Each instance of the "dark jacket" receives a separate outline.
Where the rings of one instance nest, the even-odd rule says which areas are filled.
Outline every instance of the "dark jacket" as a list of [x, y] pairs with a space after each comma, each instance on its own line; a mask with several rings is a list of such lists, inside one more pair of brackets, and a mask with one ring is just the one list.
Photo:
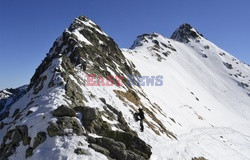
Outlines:
[[145, 117], [144, 118], [144, 113], [142, 109], [140, 107], [139, 110], [139, 116], [142, 121]]

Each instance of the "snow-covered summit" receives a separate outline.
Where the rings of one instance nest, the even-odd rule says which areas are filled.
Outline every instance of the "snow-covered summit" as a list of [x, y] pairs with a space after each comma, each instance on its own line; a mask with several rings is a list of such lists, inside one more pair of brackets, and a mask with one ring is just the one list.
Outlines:
[[[138, 36], [131, 49], [120, 49], [111, 37], [107, 36], [93, 21], [83, 16], [79, 16], [71, 24], [54, 43], [49, 52], [36, 70], [27, 89], [19, 98], [7, 107], [4, 102], [0, 116], [0, 159], [78, 159], [101, 160], [106, 159], [143, 160], [150, 159], [154, 160], [163, 159], [183, 160], [198, 159], [234, 159], [244, 160], [249, 159], [250, 135], [250, 125], [249, 121], [250, 113], [250, 67], [206, 39], [188, 24], [182, 25], [175, 33], [172, 40], [157, 33], [147, 34]], [[140, 124], [133, 118], [138, 108], [142, 108], [144, 112], [144, 131], [140, 133]], [[135, 85], [128, 85], [131, 79], [127, 75], [137, 76], [138, 79], [134, 79]], [[13, 93], [2, 91], [2, 98], [8, 98]], [[117, 76], [122, 76], [121, 85], [117, 85]], [[162, 82], [156, 86], [158, 79]]]
[[185, 24], [180, 25], [178, 29], [171, 35], [171, 39], [173, 39], [180, 42], [188, 43], [190, 40], [191, 39], [199, 39], [204, 36], [201, 34], [194, 28], [189, 24], [187, 23], [183, 23]]
[[174, 48], [170, 45], [169, 45], [171, 42], [173, 40], [185, 43], [191, 42], [198, 42], [202, 41], [202, 42], [206, 41], [202, 34], [201, 34], [194, 28], [189, 24], [187, 23], [183, 23], [185, 24], [180, 25], [178, 29], [172, 34], [170, 39], [166, 38], [160, 34], [155, 32], [150, 34], [147, 34], [147, 33], [137, 36], [137, 37], [130, 49], [135, 49], [135, 48], [143, 46], [145, 48], [150, 47], [154, 47], [155, 49], [159, 48], [157, 49], [165, 50], [162, 48], [172, 48], [174, 51]]
[[141, 46], [145, 43], [154, 43], [154, 38], [155, 40], [158, 36], [162, 36], [161, 35], [157, 33], [153, 33], [151, 34], [144, 34], [137, 36], [137, 37], [133, 44], [130, 48], [133, 49], [137, 47]]
[[[197, 156], [202, 155], [207, 159], [249, 159], [247, 148], [250, 146], [249, 140], [250, 132], [250, 119], [248, 118], [250, 114], [250, 67], [202, 36], [201, 34], [188, 24], [179, 27], [170, 39], [157, 34], [146, 34], [138, 36], [133, 46], [129, 49], [123, 49], [124, 56], [135, 64], [135, 68], [143, 75], [150, 76], [162, 75], [164, 78], [162, 87], [148, 86], [142, 87], [145, 94], [152, 98], [151, 100], [157, 103], [161, 108], [163, 113], [165, 113], [170, 117], [174, 117], [174, 125], [162, 117], [163, 124], [166, 124], [179, 138], [183, 139], [175, 143], [166, 144], [155, 142], [153, 153], [159, 152], [156, 157], [159, 159], [192, 159], [192, 153]], [[232, 140], [222, 140], [225, 136]], [[163, 155], [161, 148], [166, 148]], [[246, 141], [241, 141], [240, 138], [247, 139]]]
[[[14, 159], [18, 158], [25, 159], [63, 159], [66, 157], [70, 159], [143, 159], [148, 159], [152, 153], [150, 145], [140, 138], [134, 127], [130, 125], [130, 119], [133, 119], [133, 114], [139, 104], [139, 97], [133, 88], [127, 86], [125, 75], [131, 74], [135, 75], [139, 74], [133, 67], [132, 63], [126, 59], [122, 52], [112, 38], [108, 36], [93, 22], [85, 17], [81, 16], [73, 21], [69, 28], [65, 30], [59, 38], [54, 43], [51, 49], [37, 69], [31, 80], [26, 93], [17, 101], [8, 107], [3, 107], [1, 116], [0, 131], [0, 159]], [[161, 124], [157, 118], [148, 118], [148, 123], [154, 125], [153, 132], [162, 132], [172, 138], [175, 136], [165, 128]], [[122, 86], [117, 84], [117, 80], [111, 77], [106, 81], [107, 76], [123, 76]], [[97, 85], [93, 86], [89, 85], [92, 81], [87, 81], [89, 75], [93, 75], [98, 76], [98, 79], [94, 78], [93, 82], [98, 81]], [[103, 81], [97, 80], [103, 78]], [[124, 100], [125, 96], [128, 100]]]

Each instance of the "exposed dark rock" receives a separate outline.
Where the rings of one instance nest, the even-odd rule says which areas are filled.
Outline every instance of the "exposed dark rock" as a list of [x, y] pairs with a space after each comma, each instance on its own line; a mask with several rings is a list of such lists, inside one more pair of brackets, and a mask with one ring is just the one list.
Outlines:
[[[45, 71], [50, 67], [51, 63], [52, 62], [54, 58], [58, 57], [58, 55], [54, 54], [52, 56], [47, 54], [47, 55], [39, 66], [36, 70], [35, 73], [31, 79], [30, 82], [29, 86], [27, 90], [29, 91], [32, 87], [37, 88], [35, 87], [39, 86], [39, 83], [45, 80], [43, 76], [42, 78], [42, 75], [44, 72]], [[39, 92], [39, 88], [35, 90], [35, 93], [38, 93]], [[57, 42], [54, 42], [54, 46], [56, 43]], [[41, 90], [41, 86], [40, 84], [40, 88]], [[42, 82], [41, 84], [43, 84]]]
[[34, 112], [30, 110], [26, 113], [26, 117], [27, 116], [33, 113]]
[[[50, 122], [50, 124], [47, 129], [48, 134], [52, 137], [55, 136], [63, 136], [72, 135], [74, 133], [78, 135], [83, 135], [84, 133], [83, 127], [81, 125], [76, 119], [77, 118], [71, 117], [58, 117], [56, 122]], [[66, 129], [72, 129], [72, 133], [71, 131], [66, 131]]]
[[0, 130], [4, 128], [5, 125], [2, 121], [0, 124]]
[[160, 52], [160, 49], [163, 49], [162, 46], [169, 49], [173, 51], [177, 51], [170, 43], [168, 44], [163, 43], [158, 41], [157, 39], [156, 41], [155, 37], [158, 37], [158, 35], [154, 33], [150, 34], [144, 34], [137, 36], [137, 38], [134, 42], [132, 46], [129, 48], [133, 49], [138, 46], [142, 46], [144, 42], [145, 43], [149, 43], [147, 42], [152, 41], [153, 44], [154, 42], [154, 46], [150, 47], [151, 49], [155, 51]]
[[110, 120], [112, 121], [117, 119], [116, 118], [115, 114], [111, 111], [105, 106], [103, 108], [105, 111], [104, 116]]
[[47, 79], [47, 76], [46, 75], [44, 76], [39, 79], [38, 80], [36, 84], [34, 86], [34, 92], [32, 93], [37, 94], [38, 93], [43, 89], [45, 80]]
[[184, 23], [186, 24], [183, 24], [172, 34], [171, 39], [172, 39], [182, 42], [186, 43], [190, 42], [189, 38], [195, 39], [201, 37], [202, 37], [204, 36], [197, 31], [195, 30], [194, 29], [190, 24]]
[[13, 114], [12, 117], [13, 118], [19, 113], [19, 109], [16, 109]]
[[224, 56], [226, 54], [222, 52], [223, 53], [219, 53], [220, 56]]
[[0, 114], [0, 121], [1, 121], [7, 117], [9, 116], [9, 111], [6, 111]]
[[99, 98], [105, 105], [106, 103], [106, 102], [105, 98]]
[[[70, 32], [64, 32], [62, 37], [65, 44], [69, 44], [65, 53], [69, 53], [69, 49], [72, 53], [69, 57], [71, 62], [74, 66], [81, 64], [83, 70], [85, 70], [90, 73], [104, 76], [111, 75], [107, 70], [107, 66], [113, 66], [112, 69], [114, 73], [118, 75], [116, 68], [115, 70], [116, 64], [122, 67], [122, 59], [125, 63], [125, 58], [121, 51], [117, 45], [112, 38], [106, 36], [97, 31], [97, 30], [101, 31], [99, 26], [93, 25], [94, 27], [84, 25], [80, 20], [83, 20], [81, 16], [72, 23], [68, 30]], [[86, 28], [79, 31], [84, 37], [90, 41], [92, 45], [81, 44], [81, 47], [74, 47], [79, 45], [79, 43], [83, 43], [77, 40], [71, 32], [78, 28]], [[94, 62], [94, 66], [88, 67], [88, 63], [87, 59], [90, 61]], [[84, 21], [89, 22], [88, 18], [84, 17]], [[124, 72], [127, 70], [125, 66], [122, 71]], [[104, 45], [100, 45], [99, 41], [102, 41]], [[100, 72], [100, 68], [105, 69], [101, 71]], [[134, 68], [133, 71], [134, 73]]]
[[14, 121], [15, 121], [19, 119], [22, 115], [23, 114], [19, 113], [15, 116]]
[[128, 132], [136, 135], [136, 132], [131, 130], [124, 118], [122, 114], [122, 112], [118, 112], [117, 116], [118, 114], [118, 120], [119, 124], [118, 125], [120, 128], [121, 129], [125, 131], [126, 132]]
[[111, 111], [117, 115], [119, 114], [119, 111], [110, 105], [108, 104], [106, 104], [106, 107], [111, 110]]
[[[149, 157], [147, 154], [140, 151], [136, 149], [135, 148], [138, 147], [140, 148], [140, 146], [133, 146], [134, 148], [130, 148], [132, 147], [128, 145], [125, 145], [125, 143], [120, 141], [116, 141], [113, 139], [105, 137], [101, 138], [97, 138], [89, 137], [89, 142], [91, 143], [90, 147], [101, 153], [105, 154], [106, 156], [110, 156], [111, 158], [127, 160], [133, 159], [136, 160], [140, 159], [142, 160], [147, 159], [150, 157], [151, 153], [151, 151]], [[132, 140], [126, 143], [128, 143], [132, 142], [133, 139], [129, 139]]]
[[65, 55], [63, 55], [62, 58], [62, 63], [61, 65], [64, 70], [62, 73], [60, 70], [62, 77], [66, 83], [65, 88], [66, 94], [68, 99], [72, 101], [73, 105], [77, 106], [80, 105], [84, 105], [83, 101], [86, 101], [85, 97], [84, 97], [80, 88], [70, 77], [71, 74], [71, 76], [75, 75], [74, 66], [71, 62], [69, 57], [68, 57]]
[[34, 140], [33, 148], [35, 148], [45, 141], [47, 137], [46, 133], [44, 132], [38, 132], [37, 135]]
[[49, 88], [53, 87], [54, 85], [55, 87], [54, 76], [55, 75], [53, 75], [48, 85]]
[[170, 116], [170, 120], [174, 122], [175, 123], [176, 123], [173, 117], [172, 119]]
[[25, 154], [26, 158], [26, 159], [31, 156], [33, 155], [33, 148], [32, 147], [28, 147], [26, 150]]
[[57, 110], [52, 111], [53, 116], [60, 117], [68, 116], [69, 117], [76, 117], [76, 112], [72, 109], [64, 105], [61, 105], [61, 106], [56, 109]]
[[81, 120], [83, 125], [87, 130], [89, 132], [94, 132], [105, 131], [107, 129], [111, 129], [110, 125], [103, 121], [101, 117], [101, 113], [95, 108], [92, 108], [85, 106], [86, 107], [80, 106], [76, 107], [73, 109], [77, 112], [80, 112], [82, 114], [82, 118]]
[[91, 155], [91, 153], [87, 150], [82, 148], [78, 148], [74, 150], [74, 154], [75, 153], [78, 155]]
[[[117, 111], [115, 108], [108, 104], [105, 105], [115, 114], [117, 114], [119, 125], [124, 130], [128, 132], [112, 131], [111, 127], [107, 122], [103, 121], [101, 117], [102, 113], [95, 108], [85, 107], [80, 106], [73, 109], [77, 112], [80, 112], [82, 115], [82, 123], [85, 128], [90, 132], [92, 132], [105, 137], [101, 138], [97, 138], [89, 137], [89, 143], [91, 143], [90, 147], [112, 158], [119, 159], [128, 159], [127, 157], [138, 159], [148, 159], [151, 154], [151, 148], [143, 141], [139, 138], [135, 132], [131, 131], [124, 119], [121, 112]], [[129, 150], [131, 151], [127, 151], [126, 148]], [[104, 99], [101, 100], [104, 101]]]
[[25, 137], [23, 140], [23, 145], [26, 145], [24, 146], [29, 145], [30, 145], [31, 139], [31, 137]]
[[[19, 146], [22, 140], [24, 145], [28, 145], [30, 142], [30, 137], [28, 137], [28, 127], [25, 125], [22, 126], [17, 126], [13, 129], [8, 131], [4, 137], [3, 138], [3, 142], [0, 147], [0, 159], [8, 159], [8, 157], [12, 155], [15, 151], [18, 146]], [[7, 142], [8, 140], [8, 144]]]
[[[65, 91], [66, 89], [66, 94], [70, 99], [76, 106], [81, 105], [83, 105], [83, 100], [85, 100], [85, 99], [82, 93], [81, 94], [81, 89], [79, 87], [74, 81], [69, 78], [64, 78], [66, 82]], [[67, 77], [67, 75], [64, 76]]]
[[109, 150], [96, 144], [92, 143], [90, 143], [89, 147], [90, 147], [96, 151], [101, 153], [107, 156], [111, 155], [110, 154]]
[[[161, 43], [164, 47], [169, 49], [175, 52], [178, 51], [170, 44], [165, 44], [161, 42]], [[170, 53], [170, 52], [169, 51], [169, 53]]]
[[229, 69], [233, 69], [233, 68], [232, 64], [231, 64], [224, 62], [222, 63]]
[[76, 112], [78, 112], [82, 113], [83, 116], [82, 119], [83, 117], [82, 121], [91, 121], [96, 119], [98, 115], [98, 110], [96, 108], [92, 108], [85, 106], [80, 106], [73, 108]]
[[249, 87], [249, 85], [245, 83], [241, 82], [238, 82], [238, 86], [243, 87], [241, 88], [245, 88]]
[[27, 105], [27, 107], [33, 104], [34, 102], [32, 99]]
[[113, 139], [105, 137], [101, 138], [95, 138], [91, 137], [90, 139], [89, 137], [89, 141], [90, 143], [94, 143], [102, 146], [106, 148], [108, 148], [112, 145], [116, 146], [122, 149], [126, 149], [126, 147], [124, 143], [118, 142], [117, 142]]
[[162, 52], [163, 55], [167, 57], [168, 57], [169, 54], [170, 56], [171, 52], [169, 51], [165, 52]]
[[152, 153], [151, 151], [151, 147], [148, 145], [143, 141], [136, 135], [134, 135], [130, 133], [116, 131], [112, 131], [109, 133], [109, 137], [112, 137], [114, 140], [122, 142], [126, 145], [126, 148], [132, 151], [145, 157], [145, 158], [149, 158]]
[[152, 42], [156, 44], [158, 47], [160, 43], [156, 40], [152, 40]]
[[204, 45], [204, 49], [209, 49], [209, 46], [207, 44], [205, 47]]
[[208, 160], [206, 158], [202, 157], [196, 157], [192, 158], [192, 160]]
[[208, 58], [209, 57], [205, 54], [202, 54], [203, 59], [204, 58]]
[[21, 140], [22, 140], [25, 146], [26, 143], [26, 145], [30, 144], [30, 140], [31, 140], [29, 136], [28, 138], [28, 127], [25, 125], [21, 126], [17, 126], [16, 128], [17, 132], [14, 133], [18, 133], [18, 136], [21, 136]]
[[117, 119], [119, 123], [118, 126], [120, 129], [125, 131], [126, 132], [133, 133], [131, 134], [136, 134], [136, 132], [132, 131], [129, 127], [122, 114], [123, 113], [119, 111], [110, 105], [108, 104], [106, 104], [106, 107], [113, 112], [113, 113], [117, 115], [118, 119]]
[[33, 155], [33, 150], [36, 148], [45, 141], [47, 137], [45, 132], [38, 132], [36, 137], [34, 139], [33, 147], [28, 147], [25, 154], [26, 158], [27, 158]]

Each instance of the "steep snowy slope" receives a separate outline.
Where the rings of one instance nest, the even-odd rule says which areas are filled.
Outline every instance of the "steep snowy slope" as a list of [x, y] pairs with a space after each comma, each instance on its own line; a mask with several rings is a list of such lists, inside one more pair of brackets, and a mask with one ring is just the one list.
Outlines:
[[[115, 85], [109, 82], [106, 86], [101, 85], [101, 81], [97, 86], [89, 86], [86, 75], [89, 74], [106, 77], [112, 75], [139, 74], [125, 58], [121, 51], [110, 37], [109, 37], [93, 22], [85, 17], [81, 16], [72, 23], [55, 42], [52, 48], [36, 71], [32, 78], [26, 93], [16, 102], [10, 107], [5, 107], [1, 112], [5, 115], [1, 121], [0, 140], [1, 144], [0, 151], [0, 159], [63, 159], [67, 158], [72, 159], [105, 159], [109, 158], [122, 159], [148, 159], [151, 155], [151, 147], [138, 137], [137, 133], [132, 126], [129, 126], [129, 119], [133, 119], [133, 115], [131, 112], [136, 110], [139, 100], [134, 90], [126, 84], [121, 86], [119, 80], [110, 78]], [[155, 125], [154, 132], [158, 132], [159, 129], [170, 137], [175, 135], [167, 131], [156, 119], [149, 124]], [[125, 97], [126, 97], [132, 102], [125, 104]], [[124, 77], [123, 81], [127, 81]]]
[[145, 93], [152, 101], [157, 103], [168, 116], [173, 118], [173, 120], [177, 125], [168, 124], [165, 118], [160, 120], [177, 135], [179, 141], [159, 146], [167, 153], [159, 158], [187, 159], [197, 153], [209, 159], [249, 159], [250, 147], [249, 141], [250, 131], [250, 121], [249, 117], [250, 113], [250, 90], [249, 86], [250, 82], [250, 67], [237, 59], [207, 40], [193, 28], [187, 24], [183, 24], [174, 33], [170, 39], [164, 37], [156, 33], [138, 36], [131, 49], [123, 49], [124, 55], [135, 64], [135, 68], [143, 75], [148, 76], [152, 76], [163, 75], [163, 85], [159, 87], [155, 86], [148, 86], [142, 87]]
[[[250, 99], [250, 68], [206, 39], [187, 23], [179, 27], [170, 39], [165, 38], [157, 33], [140, 35], [130, 49], [120, 50], [113, 40], [106, 34], [93, 22], [82, 15], [72, 23], [54, 43], [52, 48], [36, 71], [25, 94], [13, 104], [8, 107], [4, 106], [1, 112], [0, 135], [0, 159], [129, 159], [160, 159], [191, 159], [197, 157], [204, 157], [208, 159], [249, 159], [250, 137], [249, 109]], [[134, 121], [134, 114], [140, 106], [145, 111], [144, 132], [140, 132], [139, 122]], [[132, 75], [137, 77], [131, 79]]]

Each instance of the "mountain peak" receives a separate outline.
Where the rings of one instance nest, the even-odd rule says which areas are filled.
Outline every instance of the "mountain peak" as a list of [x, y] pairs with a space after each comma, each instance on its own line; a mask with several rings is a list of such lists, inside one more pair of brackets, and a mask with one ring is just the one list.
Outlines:
[[72, 31], [76, 29], [83, 29], [84, 27], [87, 28], [92, 28], [97, 30], [103, 33], [101, 34], [104, 34], [104, 32], [102, 32], [101, 28], [94, 22], [85, 16], [80, 16], [77, 18], [75, 18], [71, 25], [70, 24], [69, 31]]
[[177, 40], [177, 41], [186, 43], [190, 42], [190, 38], [192, 39], [196, 39], [204, 36], [201, 34], [194, 28], [189, 24], [187, 23], [183, 23], [185, 24], [180, 25], [178, 29], [176, 29], [176, 31], [172, 34], [171, 39]]
[[137, 37], [133, 44], [130, 48], [131, 49], [133, 49], [139, 46], [141, 46], [145, 43], [147, 43], [151, 42], [158, 37], [160, 37], [160, 36], [162, 37], [160, 34], [154, 32], [154, 33], [149, 34], [145, 33], [138, 36]]
[[108, 65], [115, 66], [114, 62], [119, 65], [122, 65], [124, 57], [121, 51], [118, 46], [111, 37], [108, 36], [98, 25], [88, 18], [84, 16], [80, 16], [74, 19], [70, 25], [54, 43], [49, 52], [43, 61], [37, 69], [31, 80], [29, 87], [29, 89], [34, 86], [41, 81], [42, 75], [50, 66], [54, 59], [59, 59], [69, 66], [73, 66], [64, 70], [66, 70], [79, 65], [83, 68], [84, 71], [88, 72], [88, 68], [91, 68], [91, 72], [105, 74], [106, 72], [98, 70], [100, 67], [106, 70]]

